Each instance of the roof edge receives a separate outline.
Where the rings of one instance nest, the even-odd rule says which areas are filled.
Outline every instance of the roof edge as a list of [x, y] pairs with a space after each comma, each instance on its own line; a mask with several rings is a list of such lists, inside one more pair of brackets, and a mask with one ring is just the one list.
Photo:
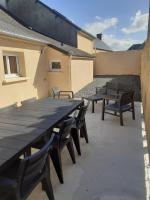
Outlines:
[[58, 42], [62, 43], [63, 42], [55, 39], [56, 38], [50, 37], [47, 35], [39, 31], [38, 31], [35, 29], [29, 26], [23, 21], [19, 18], [14, 15], [8, 10], [2, 6], [0, 4], [0, 9], [6, 13], [12, 18], [15, 20], [20, 24], [26, 28], [40, 34], [44, 36], [52, 39], [57, 41]]
[[94, 39], [95, 39], [95, 36], [94, 36], [83, 29], [74, 23], [66, 17], [59, 12], [54, 9], [53, 9], [44, 3], [40, 1], [42, 0], [37, 0], [38, 3], [42, 5], [49, 10], [60, 17], [61, 18], [63, 19], [73, 26], [79, 30], [77, 31], [80, 31], [84, 33], [90, 37]]

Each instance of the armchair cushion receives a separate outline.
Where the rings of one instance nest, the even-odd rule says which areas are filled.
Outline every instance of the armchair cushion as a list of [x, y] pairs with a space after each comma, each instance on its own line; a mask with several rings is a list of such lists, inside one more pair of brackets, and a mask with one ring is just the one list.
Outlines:
[[119, 112], [121, 108], [121, 112], [122, 110], [123, 112], [129, 110], [131, 107], [129, 104], [120, 106], [118, 103], [113, 103], [115, 104], [110, 104], [107, 106], [106, 107], [107, 110], [116, 111], [117, 112], [118, 111]]

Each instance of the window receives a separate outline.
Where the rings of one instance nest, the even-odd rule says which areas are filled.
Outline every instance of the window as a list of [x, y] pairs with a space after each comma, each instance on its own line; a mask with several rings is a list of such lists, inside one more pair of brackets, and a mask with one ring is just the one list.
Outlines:
[[59, 61], [51, 61], [50, 64], [50, 71], [61, 71], [61, 62]]
[[4, 54], [3, 56], [4, 68], [5, 76], [6, 78], [17, 77], [19, 76], [19, 66], [18, 55], [12, 54]]

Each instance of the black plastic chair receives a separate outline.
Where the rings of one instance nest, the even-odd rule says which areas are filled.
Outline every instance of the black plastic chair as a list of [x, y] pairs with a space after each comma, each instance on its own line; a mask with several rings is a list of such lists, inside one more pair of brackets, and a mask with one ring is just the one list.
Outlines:
[[23, 160], [19, 159], [7, 170], [3, 172], [2, 176], [0, 178], [0, 199], [3, 200], [25, 200], [31, 193], [36, 186], [37, 186], [41, 181], [43, 190], [45, 190], [49, 200], [54, 200], [53, 190], [52, 187], [50, 179], [50, 171], [48, 154], [50, 147], [51, 149], [51, 144], [54, 137], [53, 136], [46, 145], [38, 152], [30, 156], [23, 159]]
[[56, 97], [59, 99], [62, 97], [66, 97], [70, 99], [70, 98], [74, 98], [74, 94], [73, 91], [63, 91], [61, 90], [57, 87], [53, 87], [52, 90], [53, 98], [57, 98]]
[[[87, 104], [88, 105], [84, 105], [80, 107], [79, 112], [77, 116], [78, 117], [73, 117], [75, 118], [75, 122], [74, 125], [71, 130], [72, 135], [74, 143], [76, 147], [76, 149], [78, 153], [78, 155], [81, 155], [80, 139], [81, 136], [81, 138], [85, 138], [86, 143], [89, 143], [88, 135], [87, 130], [86, 124], [85, 117], [88, 107], [90, 103], [89, 100]], [[79, 138], [79, 133], [80, 135], [80, 136]]]
[[[75, 164], [76, 163], [74, 150], [72, 138], [71, 131], [71, 129], [74, 123], [74, 119], [72, 118], [66, 120], [61, 123], [60, 123], [58, 131], [59, 132], [53, 131], [54, 136], [55, 135], [53, 144], [52, 145], [53, 148], [50, 151], [50, 156], [57, 174], [59, 179], [60, 183], [64, 183], [63, 172], [62, 168], [61, 153], [62, 149], [66, 146], [67, 146], [67, 148], [71, 157], [73, 164]], [[42, 143], [44, 143], [44, 141], [40, 141], [33, 145], [33, 148], [41, 148]]]
[[[113, 115], [120, 117], [120, 125], [123, 126], [123, 113], [129, 111], [133, 112], [132, 113], [132, 117], [134, 121], [135, 120], [135, 116], [134, 99], [134, 91], [128, 91], [130, 92], [125, 92], [121, 94], [120, 93], [120, 98], [117, 99], [119, 100], [114, 103], [107, 105], [105, 105], [105, 101], [104, 99], [103, 103], [102, 120], [104, 120], [104, 115], [105, 113]], [[108, 111], [112, 111], [116, 114], [110, 113], [112, 112], [107, 112], [108, 109]], [[119, 112], [119, 116], [118, 114]]]

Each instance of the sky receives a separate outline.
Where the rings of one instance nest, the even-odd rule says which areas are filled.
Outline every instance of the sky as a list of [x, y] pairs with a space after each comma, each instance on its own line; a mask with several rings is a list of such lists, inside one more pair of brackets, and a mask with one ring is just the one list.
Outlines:
[[99, 33], [103, 33], [103, 40], [114, 50], [125, 50], [129, 48], [132, 44], [139, 43], [143, 43], [147, 36], [147, 32], [149, 4], [149, 0], [41, 0], [41, 1], [62, 14], [73, 22], [80, 27], [84, 29], [95, 36]]

